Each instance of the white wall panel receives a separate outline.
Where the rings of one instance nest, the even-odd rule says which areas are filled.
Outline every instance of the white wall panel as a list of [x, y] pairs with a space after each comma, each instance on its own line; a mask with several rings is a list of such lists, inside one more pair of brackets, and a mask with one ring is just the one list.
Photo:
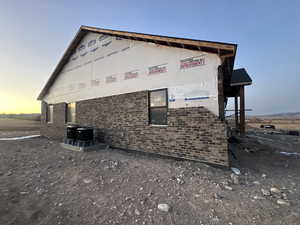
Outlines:
[[[169, 108], [176, 108], [202, 106], [206, 107], [218, 116], [218, 104], [217, 69], [220, 64], [220, 60], [217, 55], [195, 51], [158, 45], [151, 43], [123, 39], [119, 40], [118, 38], [109, 36], [103, 40], [98, 40], [105, 36], [97, 34], [91, 33], [86, 35], [69, 61], [65, 66], [45, 97], [44, 100], [48, 103], [70, 102], [127, 93], [144, 90], [149, 90], [163, 88], [168, 88], [169, 100]], [[150, 75], [148, 67], [152, 67], [152, 72], [159, 72]], [[131, 79], [125, 79], [125, 76], [134, 77]], [[85, 46], [84, 49], [79, 50], [80, 46]], [[183, 65], [183, 60], [187, 59]], [[90, 41], [93, 45], [89, 46]]]

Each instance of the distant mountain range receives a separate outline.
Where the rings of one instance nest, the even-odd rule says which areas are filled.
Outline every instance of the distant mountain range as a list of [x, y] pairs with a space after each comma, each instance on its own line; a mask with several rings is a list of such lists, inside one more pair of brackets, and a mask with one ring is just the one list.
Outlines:
[[260, 115], [256, 115], [248, 116], [246, 117], [253, 118], [253, 117], [260, 118], [265, 118], [282, 119], [300, 119], [300, 112], [289, 112], [285, 113], [280, 113], [272, 114]]

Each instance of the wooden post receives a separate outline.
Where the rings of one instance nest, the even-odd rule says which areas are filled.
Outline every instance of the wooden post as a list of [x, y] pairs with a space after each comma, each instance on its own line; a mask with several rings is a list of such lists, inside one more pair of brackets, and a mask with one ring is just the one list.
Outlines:
[[239, 123], [238, 108], [238, 96], [236, 96], [234, 97], [235, 109], [235, 127], [237, 131], [239, 128]]
[[244, 86], [241, 86], [240, 89], [240, 132], [241, 136], [244, 136], [245, 134], [245, 101], [244, 90]]

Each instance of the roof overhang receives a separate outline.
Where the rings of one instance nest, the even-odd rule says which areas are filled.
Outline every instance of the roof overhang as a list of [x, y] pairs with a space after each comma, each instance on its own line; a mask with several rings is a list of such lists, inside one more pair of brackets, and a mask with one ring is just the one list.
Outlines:
[[151, 42], [159, 45], [163, 45], [171, 47], [182, 48], [216, 54], [218, 54], [222, 60], [226, 59], [230, 59], [233, 65], [237, 47], [237, 45], [232, 43], [228, 43], [207, 41], [190, 39], [173, 37], [164, 36], [147, 34], [132, 32], [105, 29], [87, 26], [81, 26], [74, 38], [71, 42], [67, 49], [64, 53], [61, 59], [48, 80], [45, 85], [38, 97], [38, 100], [42, 100], [66, 63], [67, 63], [74, 50], [83, 38], [88, 32], [92, 32], [101, 34], [105, 34], [122, 38], [126, 39], [130, 39], [138, 41]]
[[253, 83], [251, 82], [240, 82], [238, 83], [231, 83], [231, 86], [245, 86], [250, 85]]
[[252, 84], [252, 79], [244, 68], [239, 68], [241, 69], [236, 69], [232, 71], [231, 79], [226, 84], [225, 93], [225, 97], [234, 97], [239, 96], [240, 87], [250, 85]]
[[230, 86], [243, 86], [250, 85], [252, 84], [252, 80], [248, 73], [247, 72], [244, 68], [239, 68], [241, 69], [237, 69], [233, 70], [231, 79], [230, 84]]

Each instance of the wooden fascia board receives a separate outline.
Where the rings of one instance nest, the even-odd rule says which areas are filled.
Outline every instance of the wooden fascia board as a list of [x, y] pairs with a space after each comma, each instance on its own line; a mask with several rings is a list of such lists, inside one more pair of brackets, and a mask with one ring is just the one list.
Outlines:
[[252, 82], [238, 82], [240, 83], [234, 83], [229, 85], [233, 87], [236, 86], [243, 86], [252, 85]]
[[220, 49], [232, 51], [234, 52], [237, 45], [233, 44], [228, 44], [216, 42], [203, 41], [197, 40], [186, 39], [169, 37], [155, 35], [145, 34], [130, 32], [111, 30], [92, 27], [84, 26], [83, 25], [82, 29], [94, 32], [113, 35], [122, 36], [132, 37], [133, 38], [150, 39], [154, 41], [161, 41], [165, 42], [181, 44], [186, 45], [192, 45], [198, 47], [206, 47]]

